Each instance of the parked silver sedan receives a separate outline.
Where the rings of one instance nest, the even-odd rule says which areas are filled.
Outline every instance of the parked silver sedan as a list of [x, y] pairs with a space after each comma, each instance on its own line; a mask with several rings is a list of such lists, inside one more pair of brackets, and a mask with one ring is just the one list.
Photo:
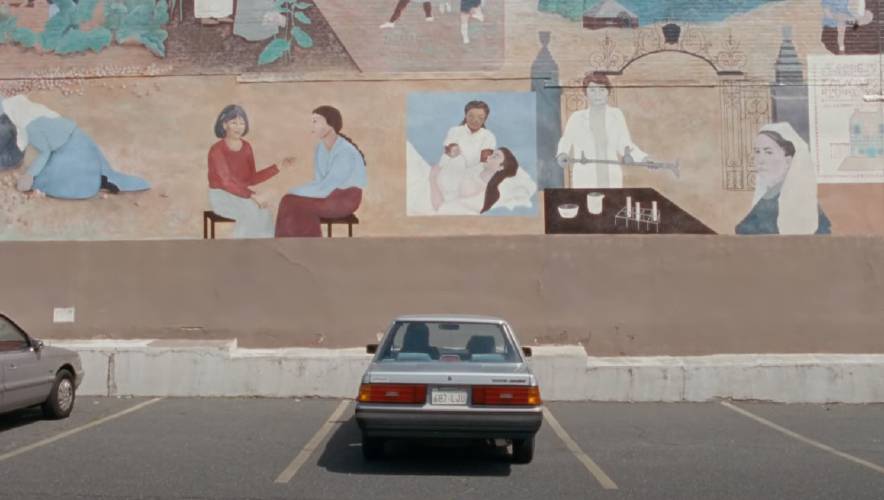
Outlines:
[[40, 405], [45, 415], [50, 418], [65, 418], [69, 416], [74, 406], [76, 390], [83, 378], [84, 374], [79, 356], [76, 352], [56, 347], [45, 346], [42, 341], [31, 337], [6, 315], [0, 314], [0, 413]]
[[535, 435], [542, 423], [542, 402], [537, 381], [525, 359], [532, 354], [530, 348], [521, 348], [509, 324], [500, 318], [463, 316], [404, 316], [396, 319], [380, 343], [367, 345], [367, 351], [376, 354], [362, 379], [354, 415], [362, 432], [362, 451], [367, 460], [383, 455], [385, 441], [392, 438], [424, 438], [502, 440], [512, 444], [512, 457], [515, 462], [526, 463], [533, 459]]

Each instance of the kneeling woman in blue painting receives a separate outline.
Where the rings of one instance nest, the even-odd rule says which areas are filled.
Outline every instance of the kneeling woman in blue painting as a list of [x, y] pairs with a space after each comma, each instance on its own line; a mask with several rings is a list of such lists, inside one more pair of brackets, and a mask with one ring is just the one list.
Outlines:
[[344, 217], [354, 213], [361, 203], [363, 189], [368, 181], [363, 153], [348, 137], [341, 133], [343, 119], [340, 111], [331, 106], [320, 106], [313, 111], [311, 132], [319, 141], [315, 148], [314, 163], [315, 179], [310, 183], [294, 188], [282, 198], [278, 209], [275, 233], [277, 237], [321, 237], [320, 218], [335, 218]]
[[38, 155], [18, 178], [17, 186], [20, 191], [38, 190], [51, 197], [66, 199], [86, 199], [94, 197], [102, 189], [112, 193], [123, 191], [140, 191], [150, 189], [150, 184], [141, 178], [114, 171], [97, 144], [72, 121], [42, 105], [32, 102], [22, 95], [0, 100], [0, 115], [7, 118], [7, 125], [0, 128], [0, 169], [14, 168], [20, 165], [26, 148], [30, 145], [37, 150]]
[[781, 122], [765, 125], [756, 136], [754, 150], [754, 163], [756, 171], [756, 186], [752, 210], [735, 228], [736, 234], [831, 234], [831, 223], [818, 204], [816, 177], [808, 146], [789, 123]]

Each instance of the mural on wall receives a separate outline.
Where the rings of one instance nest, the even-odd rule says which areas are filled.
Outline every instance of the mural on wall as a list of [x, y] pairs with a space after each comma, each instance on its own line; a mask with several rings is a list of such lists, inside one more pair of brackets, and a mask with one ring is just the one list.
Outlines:
[[[209, 202], [212, 210], [215, 214], [234, 220], [233, 238], [265, 238], [274, 236], [274, 227], [273, 214], [268, 208], [269, 201], [258, 193], [256, 186], [278, 174], [280, 168], [274, 164], [257, 171], [251, 144], [243, 138], [249, 133], [249, 121], [245, 110], [237, 105], [227, 105], [220, 113], [214, 125], [215, 136], [220, 139], [210, 149], [208, 155], [208, 168]], [[288, 166], [293, 162], [290, 158], [282, 163]]]
[[499, 0], [442, 0], [426, 1], [396, 0], [359, 0], [357, 10], [351, 0], [314, 0], [361, 72], [444, 71], [498, 70], [504, 62], [506, 2]]
[[366, 163], [364, 153], [354, 141], [342, 132], [344, 122], [341, 112], [333, 106], [323, 105], [313, 110], [311, 121], [311, 134], [317, 142], [313, 159], [314, 177], [311, 182], [292, 188], [279, 203], [275, 228], [275, 237], [321, 237], [321, 218], [340, 218], [354, 214], [361, 204], [367, 181]]
[[879, 16], [884, 13], [881, 9], [881, 0], [820, 0], [823, 11], [822, 28], [820, 40], [827, 49], [834, 54], [878, 54], [882, 52], [882, 43], [881, 34], [882, 22]]
[[22, 192], [31, 192], [59, 199], [76, 200], [94, 198], [101, 190], [115, 195], [121, 192], [143, 191], [149, 189], [150, 185], [146, 180], [114, 170], [110, 165], [98, 145], [73, 121], [38, 103], [32, 102], [22, 94], [4, 99], [0, 98], [0, 169], [12, 169], [20, 167], [24, 159], [26, 149], [31, 146], [38, 154], [17, 176], [15, 188]]
[[882, 91], [880, 77], [881, 61], [879, 57], [867, 55], [846, 56], [822, 55], [813, 55], [808, 58], [810, 80], [814, 83], [810, 97], [810, 125], [814, 133], [812, 137], [812, 148], [821, 183], [884, 183], [884, 105], [879, 102], [866, 102], [865, 95], [880, 95]]
[[[219, 139], [210, 149], [208, 155], [208, 199], [213, 213], [233, 221], [234, 227], [232, 234], [233, 238], [321, 237], [321, 219], [346, 217], [354, 214], [361, 204], [363, 190], [367, 181], [364, 155], [354, 141], [343, 133], [343, 116], [336, 107], [325, 105], [314, 108], [311, 119], [311, 133], [316, 142], [313, 160], [314, 177], [312, 181], [292, 188], [279, 201], [275, 223], [270, 205], [272, 201], [267, 194], [258, 192], [256, 187], [280, 173], [280, 167], [275, 164], [257, 170], [252, 145], [243, 138], [249, 133], [249, 123], [246, 111], [238, 105], [227, 105], [220, 113], [215, 123], [214, 132]], [[294, 157], [286, 157], [280, 162], [283, 169], [292, 169], [297, 162]]]
[[591, 29], [614, 27], [619, 28], [632, 28], [662, 22], [676, 21], [695, 22], [712, 22], [721, 21], [733, 15], [749, 11], [767, 3], [778, 2], [783, 0], [604, 0], [539, 0], [538, 7], [539, 11], [559, 14], [569, 19], [583, 22], [584, 27]]
[[612, 86], [608, 77], [604, 73], [592, 72], [581, 81], [587, 98], [587, 108], [576, 111], [569, 117], [562, 136], [558, 143], [557, 156], [560, 166], [566, 169], [570, 187], [581, 188], [618, 188], [623, 186], [623, 167], [642, 167], [652, 169], [669, 169], [678, 177], [678, 162], [663, 163], [654, 161], [633, 142], [623, 113], [619, 108], [608, 105]]
[[735, 232], [742, 235], [763, 234], [831, 234], [832, 224], [818, 203], [816, 174], [808, 146], [789, 123], [779, 122], [763, 126], [754, 140], [755, 191], [751, 211], [736, 225]]
[[[0, 239], [118, 239], [199, 237], [199, 223], [220, 222], [221, 237], [260, 238], [320, 235], [320, 220], [360, 217], [360, 235], [408, 235], [422, 222], [404, 219], [431, 215], [434, 235], [488, 232], [756, 234], [824, 234], [854, 231], [848, 215], [866, 203], [850, 185], [866, 185], [867, 193], [884, 184], [884, 115], [881, 104], [862, 96], [880, 94], [880, 0], [738, 0], [682, 1], [608, 0], [519, 2], [498, 0], [363, 0], [273, 0], [0, 0], [0, 174]], [[369, 176], [377, 185], [362, 204]], [[405, 195], [398, 190], [405, 166]]]
[[0, 6], [0, 75], [7, 78], [24, 76], [100, 76], [176, 74], [233, 74], [251, 71], [284, 71], [357, 70], [355, 65], [315, 4], [299, 0], [171, 0], [57, 0], [49, 2], [15, 2]]
[[530, 92], [486, 93], [445, 93], [419, 92], [409, 94], [406, 154], [407, 172], [407, 194], [406, 211], [409, 216], [432, 215], [532, 215], [536, 213], [537, 178], [535, 120], [535, 95]]
[[505, 2], [483, 3], [479, 0], [454, 0], [434, 3], [405, 0], [361, 0], [357, 8], [351, 0], [69, 0], [35, 1], [13, 0], [0, 4], [0, 77], [83, 76], [230, 74], [253, 73], [370, 72], [492, 70], [503, 66]]

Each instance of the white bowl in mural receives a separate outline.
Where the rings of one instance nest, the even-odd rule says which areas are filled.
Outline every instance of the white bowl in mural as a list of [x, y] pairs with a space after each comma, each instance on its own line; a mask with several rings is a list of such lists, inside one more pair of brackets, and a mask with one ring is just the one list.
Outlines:
[[563, 204], [558, 206], [558, 212], [562, 218], [571, 219], [576, 217], [579, 209], [579, 205], [575, 204]]

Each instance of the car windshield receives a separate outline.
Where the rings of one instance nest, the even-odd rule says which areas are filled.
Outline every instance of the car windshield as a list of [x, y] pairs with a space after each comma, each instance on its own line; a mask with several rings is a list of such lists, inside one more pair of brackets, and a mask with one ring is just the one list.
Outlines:
[[394, 324], [381, 349], [378, 359], [382, 362], [408, 361], [443, 362], [519, 362], [515, 347], [509, 339], [501, 325], [490, 323], [400, 321]]

